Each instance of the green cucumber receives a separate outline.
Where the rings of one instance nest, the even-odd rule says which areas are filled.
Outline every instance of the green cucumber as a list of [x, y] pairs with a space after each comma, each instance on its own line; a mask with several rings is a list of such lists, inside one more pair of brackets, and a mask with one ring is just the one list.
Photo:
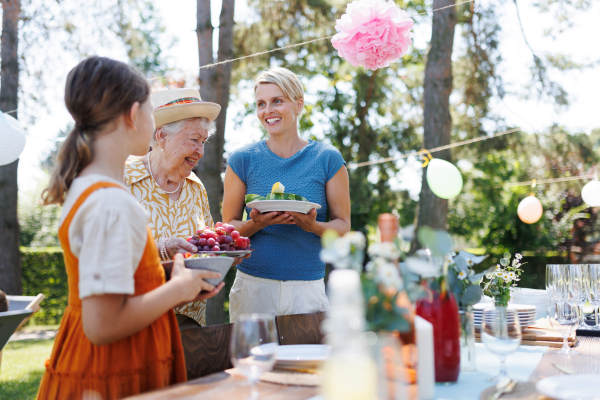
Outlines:
[[254, 194], [249, 194], [245, 196], [245, 203], [249, 203], [255, 201], [265, 200], [265, 197], [263, 196], [258, 195]]
[[271, 193], [266, 196], [266, 200], [288, 200], [305, 201], [309, 201], [303, 197], [302, 196], [290, 193]]

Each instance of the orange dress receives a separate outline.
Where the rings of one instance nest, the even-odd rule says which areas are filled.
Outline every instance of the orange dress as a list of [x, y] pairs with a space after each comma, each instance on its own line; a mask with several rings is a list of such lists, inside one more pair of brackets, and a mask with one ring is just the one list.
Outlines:
[[[186, 381], [186, 370], [180, 335], [174, 312], [170, 310], [147, 327], [132, 335], [109, 344], [100, 346], [93, 345], [84, 333], [82, 323], [82, 312], [78, 286], [79, 279], [78, 260], [70, 250], [68, 232], [70, 224], [77, 210], [90, 194], [99, 188], [114, 187], [123, 187], [107, 182], [98, 182], [85, 190], [75, 203], [59, 229], [59, 237], [63, 251], [68, 280], [69, 291], [68, 304], [59, 329], [50, 358], [46, 363], [46, 370], [41, 382], [37, 399], [77, 399], [88, 398], [108, 400], [121, 398]], [[152, 235], [148, 228], [148, 237], [145, 249], [139, 265], [134, 275], [135, 285], [134, 296], [146, 293], [165, 283], [165, 276]]]

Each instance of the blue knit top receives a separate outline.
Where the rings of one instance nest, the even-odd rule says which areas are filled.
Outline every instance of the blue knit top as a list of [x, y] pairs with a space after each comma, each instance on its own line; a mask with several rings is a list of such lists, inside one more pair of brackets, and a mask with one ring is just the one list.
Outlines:
[[[333, 146], [311, 140], [305, 147], [289, 158], [282, 158], [272, 152], [264, 140], [244, 147], [232, 153], [228, 161], [230, 167], [246, 186], [246, 194], [254, 194], [265, 196], [270, 193], [274, 183], [281, 182], [285, 188], [285, 192], [301, 195], [309, 201], [323, 206], [317, 212], [317, 221], [324, 222], [327, 214], [326, 183], [346, 164], [340, 152]], [[286, 225], [280, 224], [266, 227], [255, 233], [251, 238], [251, 245], [255, 250], [250, 258], [246, 259], [238, 266], [238, 270], [253, 276], [277, 280], [317, 280], [323, 278], [325, 273], [325, 265], [320, 259], [321, 241], [319, 236], [305, 231], [295, 225]], [[251, 209], [247, 207], [248, 220]]]

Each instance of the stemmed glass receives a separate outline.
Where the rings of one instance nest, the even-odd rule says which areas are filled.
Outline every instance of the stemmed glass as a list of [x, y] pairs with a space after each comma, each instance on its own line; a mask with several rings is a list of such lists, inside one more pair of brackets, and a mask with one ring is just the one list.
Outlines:
[[585, 282], [585, 289], [587, 298], [590, 303], [594, 309], [595, 319], [595, 325], [592, 327], [588, 326], [588, 328], [596, 330], [600, 330], [600, 327], [598, 321], [598, 307], [600, 307], [600, 264], [590, 264], [588, 267], [587, 274]]
[[558, 300], [550, 306], [549, 310], [548, 319], [554, 330], [555, 330], [563, 336], [563, 346], [560, 353], [567, 355], [578, 354], [578, 352], [571, 350], [568, 344], [568, 337], [577, 327], [579, 323], [578, 307], [573, 300]]
[[588, 266], [585, 264], [573, 264], [568, 266], [568, 291], [569, 295], [568, 298], [577, 305], [580, 319], [580, 324], [585, 326], [584, 320], [583, 307], [586, 301], [585, 280], [585, 273]]
[[260, 377], [263, 373], [271, 370], [275, 363], [275, 358], [278, 345], [278, 339], [274, 317], [266, 314], [242, 314], [237, 319], [233, 326], [230, 351], [233, 365], [245, 375], [251, 383], [251, 393], [249, 399], [259, 399], [259, 394], [257, 384]]
[[559, 299], [566, 300], [568, 297], [568, 293], [567, 282], [568, 276], [566, 272], [566, 265], [556, 264], [550, 264], [546, 266], [546, 287], [548, 296], [553, 300]]
[[490, 309], [485, 309], [483, 313], [481, 329], [481, 339], [489, 351], [497, 355], [500, 360], [500, 372], [493, 380], [500, 381], [508, 377], [505, 362], [507, 356], [517, 350], [521, 342], [522, 336], [519, 319], [516, 310], [510, 310], [505, 307], [498, 307]]

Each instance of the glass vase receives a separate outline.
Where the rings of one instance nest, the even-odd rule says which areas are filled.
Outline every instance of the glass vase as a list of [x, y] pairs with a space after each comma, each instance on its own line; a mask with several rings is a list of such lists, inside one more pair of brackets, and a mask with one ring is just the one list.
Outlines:
[[459, 377], [461, 352], [460, 345], [460, 321], [457, 302], [451, 292], [445, 288], [445, 283], [442, 278], [440, 284], [430, 285], [427, 290], [428, 294], [417, 301], [416, 313], [433, 325], [435, 368], [435, 380], [437, 383], [456, 382]]
[[476, 371], [475, 340], [474, 312], [471, 306], [467, 306], [459, 310], [460, 324], [460, 371]]

